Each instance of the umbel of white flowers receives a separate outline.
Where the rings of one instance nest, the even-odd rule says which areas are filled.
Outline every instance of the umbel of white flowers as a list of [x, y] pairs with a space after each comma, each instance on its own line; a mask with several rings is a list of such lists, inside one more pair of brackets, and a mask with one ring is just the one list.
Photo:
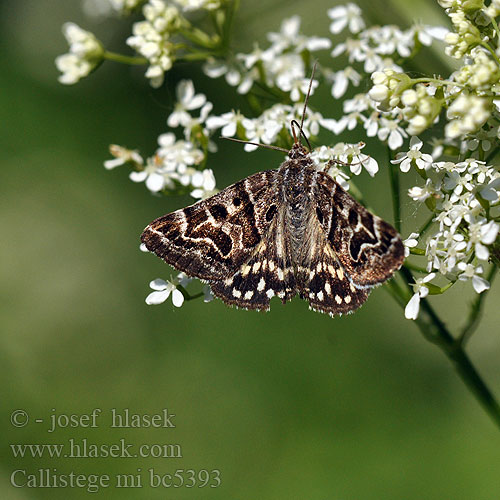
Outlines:
[[[359, 7], [351, 3], [329, 9], [331, 38], [302, 34], [298, 15], [284, 20], [279, 30], [268, 34], [266, 46], [255, 45], [252, 51], [229, 58], [206, 56], [202, 68], [209, 77], [222, 78], [240, 94], [247, 94], [263, 87], [284, 97], [277, 103], [260, 101], [262, 111], [255, 116], [247, 116], [236, 110], [215, 114], [206, 96], [196, 92], [192, 81], [184, 80], [177, 85], [177, 103], [167, 118], [168, 129], [159, 136], [157, 150], [145, 160], [138, 152], [119, 146], [111, 146], [112, 159], [104, 163], [108, 169], [124, 164], [132, 166], [131, 181], [144, 183], [152, 193], [174, 193], [187, 191], [198, 200], [216, 192], [214, 172], [207, 167], [209, 155], [218, 149], [212, 139], [214, 134], [268, 144], [279, 143], [288, 132], [290, 121], [300, 115], [309, 77], [308, 61], [318, 52], [329, 51], [330, 63], [323, 57], [312, 85], [312, 94], [321, 81], [331, 88], [332, 99], [343, 99], [341, 116], [324, 116], [313, 108], [307, 110], [303, 131], [310, 137], [348, 132], [380, 140], [394, 153], [392, 162], [405, 176], [415, 172], [421, 181], [407, 192], [419, 212], [428, 213], [429, 221], [423, 228], [405, 227], [407, 254], [419, 255], [420, 274], [413, 285], [414, 293], [406, 308], [406, 318], [416, 319], [420, 300], [430, 294], [442, 293], [455, 283], [469, 282], [476, 293], [483, 293], [490, 286], [484, 274], [490, 260], [495, 257], [500, 215], [500, 173], [488, 158], [500, 145], [500, 63], [496, 17], [500, 14], [500, 3], [466, 2], [438, 0], [449, 16], [452, 29], [417, 24], [405, 30], [393, 26], [367, 27]], [[201, 34], [200, 28], [185, 25], [186, 13], [192, 9], [210, 10], [216, 17], [228, 2], [194, 0], [177, 2], [177, 8], [164, 0], [128, 1], [110, 0], [111, 10], [122, 13], [142, 7], [143, 19], [134, 24], [127, 42], [147, 64], [146, 76], [153, 86], [161, 85], [165, 74], [181, 55], [175, 47], [175, 39], [185, 29], [201, 43], [209, 43], [211, 34]], [[105, 55], [102, 45], [93, 34], [68, 23], [63, 29], [71, 50], [57, 59], [62, 83], [75, 83], [96, 68]], [[351, 165], [347, 167], [340, 164], [330, 170], [330, 174], [345, 187], [364, 171], [374, 177], [379, 170], [378, 163], [363, 152], [364, 143], [348, 144], [339, 143], [314, 149], [312, 156], [320, 169], [333, 158]], [[446, 78], [424, 77], [410, 78], [397, 63], [437, 42], [437, 51], [444, 41], [446, 54], [459, 62], [459, 67]], [[148, 297], [148, 303], [158, 303], [171, 295], [176, 306], [181, 304], [180, 295], [172, 293], [184, 280], [182, 276], [168, 282], [154, 282], [153, 298]], [[371, 80], [369, 91], [354, 94], [351, 88]], [[340, 69], [335, 69], [337, 58], [343, 58]], [[256, 147], [246, 144], [245, 151], [252, 151]]]

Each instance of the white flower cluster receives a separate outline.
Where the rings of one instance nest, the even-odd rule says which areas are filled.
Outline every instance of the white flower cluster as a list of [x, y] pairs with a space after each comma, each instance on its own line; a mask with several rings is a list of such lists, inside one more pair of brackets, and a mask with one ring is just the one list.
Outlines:
[[87, 76], [102, 60], [103, 56], [103, 47], [93, 34], [82, 29], [74, 23], [68, 22], [63, 25], [62, 31], [69, 45], [69, 53], [58, 56], [55, 61], [58, 70], [62, 73], [59, 78], [59, 82], [65, 84], [75, 84], [81, 79]]
[[102, 18], [115, 14], [124, 15], [128, 15], [145, 3], [146, 0], [83, 0], [83, 10], [89, 17]]
[[[420, 298], [424, 297], [429, 292], [428, 283], [439, 274], [452, 283], [458, 280], [471, 280], [474, 289], [478, 294], [489, 289], [489, 283], [480, 275], [484, 272], [482, 264], [474, 266], [472, 262], [476, 260], [486, 263], [490, 256], [489, 246], [496, 242], [500, 227], [491, 217], [500, 217], [500, 174], [493, 166], [487, 166], [485, 162], [472, 158], [456, 163], [449, 161], [434, 162], [430, 155], [421, 153], [422, 142], [414, 136], [410, 143], [410, 150], [406, 153], [400, 154], [392, 163], [399, 164], [402, 171], [407, 172], [412, 165], [427, 178], [425, 186], [417, 186], [409, 189], [409, 195], [413, 200], [426, 203], [434, 212], [434, 230], [430, 229], [425, 236], [413, 232], [405, 242], [408, 249], [416, 248], [420, 242], [425, 248], [425, 254], [427, 261], [426, 269], [429, 274], [424, 279], [418, 279], [414, 287], [415, 293], [408, 305], [405, 313], [407, 318], [413, 319], [417, 317]], [[484, 207], [484, 203], [488, 204], [488, 218]]]
[[214, 10], [219, 9], [223, 0], [176, 0], [176, 3], [185, 11], [200, 10], [198, 9]]
[[180, 26], [181, 20], [178, 9], [175, 6], [167, 4], [164, 0], [150, 0], [143, 8], [143, 13], [146, 20], [135, 23], [132, 29], [134, 34], [127, 39], [127, 44], [133, 48], [150, 62], [145, 75], [150, 80], [152, 87], [158, 87], [162, 85], [164, 77], [164, 73], [171, 68], [175, 59], [175, 49], [171, 37], [176, 33]]
[[332, 95], [337, 99], [345, 93], [349, 80], [356, 86], [364, 74], [372, 75], [374, 85], [368, 94], [359, 94], [352, 99], [343, 101], [344, 116], [338, 122], [333, 131], [339, 134], [346, 129], [351, 130], [361, 123], [365, 129], [367, 137], [375, 137], [387, 143], [391, 150], [399, 149], [408, 135], [401, 123], [401, 101], [421, 106], [417, 114], [411, 106], [405, 116], [411, 123], [409, 130], [420, 130], [421, 116], [425, 114], [428, 120], [434, 120], [435, 107], [425, 103], [424, 97], [433, 93], [432, 89], [428, 90], [423, 87], [412, 94], [408, 93], [401, 99], [401, 95], [411, 80], [405, 75], [395, 61], [410, 56], [415, 48], [415, 40], [426, 46], [430, 45], [433, 39], [443, 39], [446, 30], [422, 25], [416, 25], [407, 30], [401, 30], [394, 26], [383, 26], [364, 29], [364, 22], [361, 17], [361, 10], [352, 4], [331, 9], [329, 14], [334, 20], [330, 28], [334, 34], [347, 25], [353, 35], [334, 47], [331, 54], [335, 58], [342, 55], [347, 58], [349, 65], [359, 65], [358, 71], [350, 66], [332, 75], [326, 74], [327, 79], [332, 78]]
[[[216, 192], [214, 175], [211, 169], [204, 169], [200, 168], [205, 159], [205, 154], [190, 138], [194, 129], [201, 127], [212, 105], [206, 101], [206, 97], [202, 94], [195, 94], [192, 81], [183, 80], [178, 84], [177, 95], [179, 100], [167, 121], [170, 126], [175, 127], [180, 125], [184, 127], [185, 140], [178, 140], [171, 131], [158, 136], [158, 148], [153, 156], [144, 161], [139, 153], [114, 145], [110, 149], [114, 159], [105, 162], [105, 168], [110, 169], [130, 162], [135, 169], [128, 175], [133, 182], [145, 182], [146, 187], [153, 193], [189, 189], [191, 195], [195, 198], [204, 198], [210, 196]], [[202, 107], [201, 117], [193, 118], [188, 112]]]
[[[481, 130], [490, 117], [496, 114], [500, 101], [500, 65], [498, 40], [499, 32], [491, 36], [492, 26], [498, 31], [497, 23], [492, 23], [491, 16], [497, 16], [494, 1], [487, 8], [482, 1], [473, 2], [440, 0], [439, 4], [446, 8], [454, 30], [447, 32], [443, 29], [430, 31], [434, 37], [445, 40], [448, 45], [446, 53], [454, 58], [463, 59], [463, 64], [459, 69], [451, 74], [448, 80], [440, 80], [436, 78], [423, 78], [411, 79], [401, 71], [392, 67], [373, 73], [372, 78], [373, 86], [369, 93], [370, 98], [378, 104], [378, 111], [402, 114], [401, 124], [410, 135], [420, 134], [439, 120], [441, 112], [446, 108], [446, 118], [445, 135], [447, 139], [463, 138], [470, 133], [490, 133], [489, 129]], [[498, 122], [493, 126], [498, 130]]]
[[[300, 25], [301, 21], [299, 16], [294, 16], [283, 21], [280, 32], [267, 34], [271, 44], [265, 51], [256, 45], [253, 51], [247, 54], [237, 54], [235, 60], [229, 64], [224, 61], [212, 59], [205, 64], [204, 71], [209, 77], [216, 78], [224, 75], [228, 84], [237, 87], [238, 93], [245, 94], [249, 92], [256, 81], [270, 88], [274, 87], [289, 95], [292, 101], [297, 102], [305, 97], [309, 84], [309, 76], [306, 72], [306, 67], [302, 55], [304, 51], [312, 52], [330, 48], [332, 42], [328, 39], [317, 37], [307, 37], [300, 33]], [[317, 86], [319, 82], [313, 81], [313, 91]]]
[[123, 13], [128, 13], [132, 11], [138, 7], [146, 1], [144, 0], [108, 0], [112, 7], [116, 12]]
[[452, 6], [448, 11], [448, 14], [455, 30], [454, 32], [449, 32], [445, 37], [445, 41], [448, 45], [445, 51], [447, 55], [459, 59], [468, 53], [471, 47], [481, 43], [481, 35], [479, 30], [470, 20], [463, 9], [463, 5], [457, 3], [456, 7]]
[[[185, 300], [185, 297], [183, 293], [179, 288], [180, 287], [185, 290], [187, 286], [193, 279], [188, 277], [183, 273], [179, 273], [175, 279], [168, 281], [158, 278], [150, 282], [150, 287], [153, 291], [147, 296], [145, 301], [149, 305], [158, 305], [164, 303], [171, 295], [173, 305], [178, 308], [182, 306]], [[213, 298], [209, 285], [204, 285], [203, 289], [204, 301], [205, 303], [210, 302]]]
[[[284, 20], [279, 32], [268, 33], [269, 47], [263, 48], [256, 45], [250, 53], [226, 54], [225, 58], [204, 57], [204, 72], [211, 77], [222, 77], [241, 94], [248, 94], [254, 115], [247, 116], [236, 110], [215, 114], [205, 95], [196, 92], [192, 80], [181, 80], [176, 89], [176, 103], [167, 120], [170, 129], [179, 128], [178, 135], [170, 131], [159, 136], [157, 151], [145, 161], [138, 152], [117, 146], [110, 148], [114, 159], [105, 162], [106, 169], [126, 163], [132, 164], [131, 180], [144, 183], [151, 192], [189, 193], [198, 200], [216, 193], [214, 173], [206, 165], [208, 153], [217, 150], [210, 138], [215, 134], [263, 145], [289, 146], [290, 123], [300, 117], [309, 85], [310, 60], [313, 52], [330, 49], [332, 58], [342, 57], [347, 61], [341, 71], [319, 65], [311, 87], [312, 94], [322, 80], [329, 83], [333, 99], [341, 99], [350, 87], [371, 79], [372, 88], [343, 100], [343, 114], [335, 120], [310, 108], [306, 109], [302, 131], [306, 137], [317, 137], [323, 130], [337, 135], [361, 126], [367, 138], [376, 138], [394, 151], [400, 150], [410, 136], [409, 151], [398, 154], [392, 162], [404, 173], [415, 171], [424, 182], [409, 189], [408, 196], [432, 212], [428, 224], [418, 233], [412, 232], [405, 242], [407, 252], [425, 258], [425, 265], [414, 267], [420, 274], [413, 285], [414, 293], [405, 310], [406, 318], [417, 319], [421, 299], [430, 294], [440, 293], [459, 281], [469, 281], [478, 294], [491, 286], [483, 274], [492, 256], [497, 259], [496, 245], [500, 228], [500, 172], [486, 158], [486, 151], [495, 152], [500, 145], [500, 49], [496, 38], [485, 36], [498, 26], [489, 19], [500, 12], [500, 3], [492, 0], [486, 8], [481, 1], [437, 0], [447, 9], [454, 31], [421, 25], [402, 30], [394, 26], [366, 27], [360, 8], [353, 4], [334, 7], [328, 11], [331, 33], [335, 36], [345, 29], [351, 33], [335, 45], [327, 38], [303, 35], [300, 31], [301, 20], [297, 15]], [[184, 0], [177, 2], [179, 10], [166, 0], [149, 0], [143, 4], [144, 20], [134, 24], [133, 35], [127, 42], [150, 64], [146, 74], [154, 87], [163, 83], [164, 74], [178, 56], [175, 39], [191, 26], [180, 11], [204, 8], [223, 13], [225, 3], [217, 0]], [[372, 177], [380, 170], [377, 161], [363, 152], [365, 143], [339, 144], [314, 149], [310, 154], [318, 169], [324, 169], [347, 190], [352, 175], [358, 175], [365, 169]], [[434, 40], [447, 41], [447, 54], [464, 59], [462, 66], [445, 80], [435, 77], [410, 78], [401, 67], [423, 46], [429, 46]], [[186, 279], [182, 274], [172, 281], [154, 280], [147, 303], [160, 303], [170, 296], [177, 307], [183, 303]], [[416, 136], [438, 123], [445, 137], [437, 139], [430, 154]], [[189, 33], [210, 51], [220, 41], [197, 30]], [[258, 99], [263, 92], [276, 100], [270, 104]], [[70, 42], [72, 53], [91, 53], [80, 50]], [[258, 145], [246, 143], [244, 149], [252, 152]], [[86, 34], [87, 46], [91, 47], [92, 35]]]

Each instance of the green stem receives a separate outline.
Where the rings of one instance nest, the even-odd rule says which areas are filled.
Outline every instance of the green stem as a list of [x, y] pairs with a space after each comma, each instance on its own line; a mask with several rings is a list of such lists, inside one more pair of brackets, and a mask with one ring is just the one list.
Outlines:
[[239, 7], [240, 0], [233, 0], [228, 3], [228, 5], [222, 31], [223, 31], [223, 37], [221, 43], [222, 48], [223, 52], [229, 51], [232, 30], [234, 18], [235, 14]]
[[428, 272], [426, 269], [407, 261], [405, 261], [404, 264], [405, 267], [411, 270], [421, 273], [428, 274]]
[[485, 160], [486, 164], [488, 164], [489, 163], [491, 159], [493, 159], [500, 150], [500, 148], [496, 147], [498, 148], [494, 148], [488, 155]]
[[485, 42], [481, 42], [479, 45], [486, 49], [488, 51], [489, 51], [492, 56], [498, 65], [499, 67], [500, 65], [500, 60], [496, 54], [494, 49], [487, 43]]
[[194, 52], [192, 53], [184, 54], [184, 55], [178, 58], [178, 60], [191, 61], [205, 60], [212, 56], [217, 55], [216, 53], [210, 52]]
[[[426, 339], [437, 345], [443, 351], [453, 364], [459, 376], [471, 391], [495, 424], [500, 428], [500, 406], [472, 363], [459, 341], [454, 339], [444, 323], [439, 317], [426, 298], [422, 298], [420, 302], [420, 313], [415, 322]], [[410, 283], [414, 282], [413, 276], [407, 268], [403, 267], [400, 272], [404, 279], [409, 290], [411, 290]], [[397, 300], [400, 305], [402, 300]]]
[[[444, 323], [433, 309], [426, 297], [420, 299], [420, 312], [415, 322], [425, 338], [439, 347], [452, 362], [459, 376], [471, 391], [495, 424], [500, 428], [500, 406], [472, 363], [458, 339], [456, 340], [449, 331]], [[390, 293], [397, 296], [396, 300], [404, 310], [406, 302], [413, 292], [411, 284], [415, 282], [413, 275], [407, 267], [403, 266], [399, 272], [405, 282], [406, 290], [402, 290], [391, 283]], [[391, 167], [389, 168], [395, 220], [399, 231], [400, 213], [399, 186], [399, 178], [390, 162]]]
[[388, 149], [388, 156], [389, 172], [392, 195], [393, 213], [394, 222], [396, 230], [400, 233], [401, 231], [401, 218], [400, 195], [399, 168], [398, 165], [395, 165], [390, 162], [391, 154]]
[[177, 285], [177, 287], [176, 287], [183, 295], [185, 300], [187, 301], [196, 299], [200, 297], [204, 296], [204, 293], [202, 292], [192, 295], [181, 285]]
[[435, 217], [435, 214], [431, 214], [431, 215], [428, 219], [421, 227], [418, 231], [419, 236], [420, 236], [426, 232], [427, 230], [431, 225]]
[[211, 50], [219, 49], [221, 45], [221, 41], [218, 35], [211, 37], [201, 30], [193, 26], [189, 25], [189, 27], [180, 29], [179, 32], [183, 37], [199, 46]]
[[[467, 321], [462, 330], [457, 340], [460, 345], [464, 345], [475, 331], [479, 323], [485, 298], [489, 292], [485, 291], [477, 295], [477, 296], [471, 307]], [[493, 264], [486, 278], [490, 282], [490, 286], [496, 276], [497, 266]]]
[[104, 59], [105, 59], [120, 63], [132, 65], [144, 65], [148, 64], [148, 60], [146, 58], [142, 57], [127, 56], [109, 51], [105, 51], [103, 55]]
[[425, 255], [425, 250], [415, 247], [414, 248], [410, 248], [410, 254], [414, 255], [418, 255], [421, 256]]
[[495, 18], [492, 15], [491, 20], [491, 22], [494, 28], [498, 39], [500, 40], [500, 33], [498, 25]]

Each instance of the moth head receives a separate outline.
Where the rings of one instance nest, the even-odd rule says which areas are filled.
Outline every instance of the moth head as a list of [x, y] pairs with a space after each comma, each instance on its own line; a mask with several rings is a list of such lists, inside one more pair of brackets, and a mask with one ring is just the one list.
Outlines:
[[295, 142], [292, 147], [288, 153], [289, 158], [291, 159], [295, 159], [303, 157], [307, 155], [308, 153], [307, 149], [299, 142]]

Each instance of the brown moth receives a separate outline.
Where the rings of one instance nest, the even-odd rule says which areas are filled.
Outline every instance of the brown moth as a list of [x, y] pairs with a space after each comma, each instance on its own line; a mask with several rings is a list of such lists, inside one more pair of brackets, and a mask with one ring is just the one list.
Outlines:
[[[317, 170], [308, 152], [296, 137], [293, 121], [292, 130], [295, 141], [286, 159], [278, 169], [256, 173], [226, 188], [209, 198], [158, 218], [145, 228], [140, 238], [147, 248], [175, 268], [208, 283], [213, 293], [225, 303], [247, 309], [268, 310], [271, 298], [276, 295], [285, 303], [297, 294], [309, 302], [311, 309], [333, 315], [354, 311], [366, 300], [372, 288], [390, 278], [404, 261], [404, 249], [400, 236], [392, 226], [363, 207], [326, 173]], [[307, 97], [299, 129], [301, 133], [307, 102]]]

